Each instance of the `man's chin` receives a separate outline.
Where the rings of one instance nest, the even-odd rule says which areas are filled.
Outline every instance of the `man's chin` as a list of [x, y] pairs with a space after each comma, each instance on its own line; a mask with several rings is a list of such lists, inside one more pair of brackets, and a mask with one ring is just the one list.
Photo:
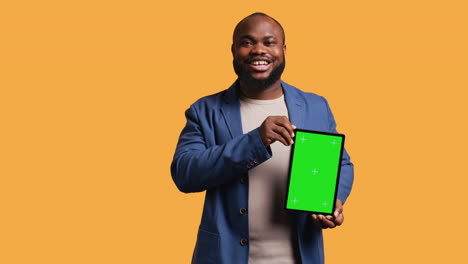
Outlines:
[[279, 67], [271, 69], [273, 71], [261, 72], [251, 72], [234, 61], [234, 69], [240, 81], [252, 89], [263, 90], [270, 87], [276, 83], [280, 79], [285, 66], [285, 61]]
[[254, 89], [261, 90], [267, 89], [279, 80], [279, 78], [276, 78], [274, 79], [269, 76], [265, 78], [256, 78], [252, 76], [248, 76], [247, 78], [241, 78], [239, 75], [239, 80], [249, 87]]
[[265, 80], [269, 78], [271, 74], [271, 72], [253, 72], [250, 74], [250, 78], [253, 79], [261, 81], [259, 80]]

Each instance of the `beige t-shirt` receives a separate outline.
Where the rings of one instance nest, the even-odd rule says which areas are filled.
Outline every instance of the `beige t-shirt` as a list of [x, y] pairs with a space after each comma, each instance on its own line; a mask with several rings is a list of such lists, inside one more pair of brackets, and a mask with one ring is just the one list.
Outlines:
[[[275, 142], [270, 145], [272, 153], [271, 158], [248, 172], [249, 176], [249, 202], [248, 206], [249, 228], [249, 264], [269, 264], [273, 263], [278, 264], [295, 263], [295, 259], [290, 215], [284, 209], [285, 198], [287, 185], [290, 147], [285, 146], [280, 142]], [[288, 116], [288, 112], [283, 95], [279, 98], [271, 100], [256, 100], [244, 97], [240, 101], [240, 108], [243, 133], [247, 133], [259, 127], [268, 116]]]

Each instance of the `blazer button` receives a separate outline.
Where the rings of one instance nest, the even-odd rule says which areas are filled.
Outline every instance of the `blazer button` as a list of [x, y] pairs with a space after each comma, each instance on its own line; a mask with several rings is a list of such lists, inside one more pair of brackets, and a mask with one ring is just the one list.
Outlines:
[[242, 176], [240, 180], [241, 184], [245, 184], [247, 181], [247, 179], [244, 175], [243, 178]]
[[245, 238], [243, 238], [240, 240], [240, 244], [243, 246], [245, 246], [248, 242], [249, 241]]
[[241, 215], [244, 215], [247, 211], [247, 209], [245, 208], [241, 208], [239, 212], [240, 212]]

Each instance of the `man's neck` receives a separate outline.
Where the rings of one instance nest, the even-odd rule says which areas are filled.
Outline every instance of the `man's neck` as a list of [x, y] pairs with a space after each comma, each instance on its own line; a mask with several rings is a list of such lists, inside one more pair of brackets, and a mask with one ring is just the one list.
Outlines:
[[281, 81], [279, 80], [267, 88], [261, 89], [249, 87], [243, 82], [239, 80], [240, 89], [243, 95], [248, 98], [259, 100], [269, 100], [278, 98], [282, 96], [283, 94], [283, 90], [281, 85]]

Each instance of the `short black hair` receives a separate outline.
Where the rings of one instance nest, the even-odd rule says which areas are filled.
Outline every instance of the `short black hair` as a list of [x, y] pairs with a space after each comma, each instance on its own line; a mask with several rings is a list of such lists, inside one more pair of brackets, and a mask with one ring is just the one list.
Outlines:
[[242, 22], [249, 18], [256, 16], [263, 16], [268, 18], [274, 21], [280, 28], [282, 32], [283, 36], [283, 45], [285, 45], [285, 34], [284, 30], [282, 26], [277, 20], [270, 16], [264, 13], [260, 12], [255, 12], [242, 19], [236, 26], [233, 33], [233, 39], [236, 34], [237, 33]]

